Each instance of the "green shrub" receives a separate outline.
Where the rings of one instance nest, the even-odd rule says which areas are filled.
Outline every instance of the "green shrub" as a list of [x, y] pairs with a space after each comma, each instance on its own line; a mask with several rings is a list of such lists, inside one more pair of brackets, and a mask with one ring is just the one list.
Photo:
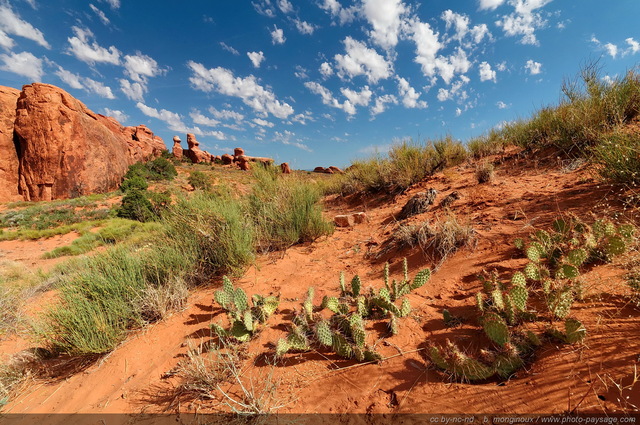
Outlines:
[[134, 176], [124, 180], [120, 186], [120, 190], [124, 193], [134, 190], [140, 191], [144, 191], [148, 188], [148, 184], [144, 177], [138, 176]]
[[131, 190], [123, 197], [121, 205], [117, 211], [117, 216], [123, 218], [145, 222], [151, 220], [154, 216], [153, 207], [146, 195], [145, 191], [135, 190]]
[[150, 173], [150, 179], [155, 180], [171, 180], [177, 176], [177, 171], [174, 166], [172, 162], [163, 157], [159, 157], [147, 163], [147, 167]]
[[125, 180], [135, 177], [140, 177], [144, 179], [157, 181], [162, 180], [171, 180], [177, 176], [177, 171], [172, 162], [163, 157], [160, 157], [145, 163], [141, 162], [131, 165], [124, 177]]
[[188, 179], [188, 183], [192, 185], [195, 189], [199, 189], [209, 191], [212, 186], [209, 177], [205, 173], [198, 171], [193, 171], [190, 175]]

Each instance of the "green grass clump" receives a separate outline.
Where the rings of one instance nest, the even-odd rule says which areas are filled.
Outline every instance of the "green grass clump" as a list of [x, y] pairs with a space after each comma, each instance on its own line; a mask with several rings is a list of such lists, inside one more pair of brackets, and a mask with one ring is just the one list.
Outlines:
[[89, 220], [99, 220], [107, 218], [110, 213], [110, 208], [100, 208], [96, 202], [72, 202], [73, 200], [63, 200], [65, 201], [43, 202], [29, 205], [19, 204], [12, 209], [0, 214], [0, 228], [22, 230], [33, 230], [40, 231], [77, 223]]
[[208, 176], [204, 173], [200, 171], [193, 171], [190, 175], [188, 179], [188, 183], [192, 185], [195, 189], [199, 189], [208, 191], [212, 188], [211, 182]]
[[459, 164], [468, 157], [465, 147], [459, 142], [453, 140], [450, 136], [442, 139], [419, 144], [408, 141], [403, 141], [392, 146], [386, 158], [379, 155], [365, 160], [355, 161], [344, 175], [337, 177], [339, 183], [332, 190], [346, 194], [361, 192], [377, 192], [386, 191], [392, 193], [401, 193], [414, 184], [422, 180], [426, 177], [446, 167]]
[[282, 249], [297, 243], [312, 241], [321, 236], [329, 234], [333, 231], [333, 226], [324, 220], [319, 202], [322, 194], [319, 185], [293, 178], [283, 179], [279, 172], [274, 168], [254, 167], [254, 175], [257, 181], [253, 186], [253, 191], [249, 198], [248, 213], [255, 223], [257, 246], [262, 252], [277, 249]]
[[603, 138], [599, 144], [593, 148], [593, 160], [599, 167], [599, 174], [607, 181], [617, 184], [627, 185], [630, 187], [637, 187], [640, 183], [640, 135], [634, 134], [615, 133]]
[[144, 223], [137, 221], [119, 218], [114, 218], [100, 224], [103, 226], [94, 231], [87, 229], [82, 231], [80, 237], [68, 245], [56, 248], [44, 254], [43, 259], [56, 258], [64, 256], [75, 256], [84, 254], [100, 246], [110, 245], [126, 241], [132, 241], [138, 243], [143, 240], [149, 239], [161, 229], [162, 225], [156, 222]]
[[166, 238], [186, 252], [185, 261], [191, 262], [191, 267], [207, 272], [236, 273], [254, 259], [254, 229], [253, 224], [245, 212], [241, 201], [232, 198], [203, 192], [196, 192], [192, 196], [179, 200], [168, 212], [163, 219], [166, 229]]

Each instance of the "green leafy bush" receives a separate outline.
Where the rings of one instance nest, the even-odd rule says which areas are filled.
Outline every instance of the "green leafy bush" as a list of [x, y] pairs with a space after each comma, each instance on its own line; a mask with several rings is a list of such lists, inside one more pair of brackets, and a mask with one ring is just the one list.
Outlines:
[[140, 176], [133, 176], [133, 177], [125, 179], [120, 186], [120, 190], [124, 193], [135, 190], [139, 191], [143, 191], [147, 190], [148, 186], [146, 179]]
[[117, 210], [117, 216], [123, 218], [145, 222], [154, 218], [153, 206], [147, 197], [145, 192], [140, 190], [131, 190], [123, 197], [121, 205]]

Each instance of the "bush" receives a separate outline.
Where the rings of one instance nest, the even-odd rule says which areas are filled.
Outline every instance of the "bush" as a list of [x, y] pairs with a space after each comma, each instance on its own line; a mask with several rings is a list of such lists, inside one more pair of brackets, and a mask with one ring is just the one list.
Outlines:
[[150, 174], [150, 179], [155, 180], [171, 180], [177, 176], [177, 171], [174, 166], [172, 162], [163, 157], [159, 157], [154, 160], [147, 163], [147, 166], [151, 175]]
[[120, 190], [124, 193], [134, 190], [140, 191], [144, 191], [148, 188], [148, 184], [145, 178], [138, 176], [134, 176], [124, 180], [121, 185]]
[[147, 197], [144, 191], [136, 190], [129, 191], [123, 198], [121, 206], [117, 210], [117, 216], [123, 218], [145, 222], [150, 220], [155, 217], [152, 204]]
[[188, 179], [188, 183], [192, 185], [195, 189], [199, 189], [208, 191], [211, 190], [212, 185], [207, 175], [202, 172], [198, 171], [193, 171], [190, 175]]
[[177, 176], [177, 171], [172, 162], [163, 157], [160, 157], [146, 163], [139, 162], [130, 166], [124, 177], [125, 180], [135, 177], [140, 177], [146, 180], [152, 180], [156, 181], [163, 180], [171, 180]]
[[213, 272], [226, 273], [236, 273], [254, 259], [254, 229], [253, 224], [247, 216], [240, 201], [229, 197], [223, 197], [203, 192], [197, 192], [192, 196], [180, 200], [168, 211], [163, 220], [166, 226], [166, 238], [186, 253], [184, 261], [188, 262], [195, 271], [208, 274]]

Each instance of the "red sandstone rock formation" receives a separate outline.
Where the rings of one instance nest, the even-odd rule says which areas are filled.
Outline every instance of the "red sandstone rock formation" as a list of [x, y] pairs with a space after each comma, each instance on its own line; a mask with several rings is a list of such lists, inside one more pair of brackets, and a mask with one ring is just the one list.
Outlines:
[[[123, 127], [113, 118], [93, 113], [81, 102], [60, 88], [46, 84], [35, 83], [24, 86], [14, 107], [15, 117], [13, 128], [5, 128], [10, 119], [3, 103], [1, 118], [4, 144], [0, 145], [0, 150], [6, 147], [6, 135], [11, 134], [15, 144], [19, 166], [15, 172], [16, 190], [25, 200], [47, 200], [68, 198], [93, 193], [117, 189], [130, 164], [159, 156], [165, 148], [164, 142], [144, 126], [132, 127]], [[2, 159], [10, 158], [12, 154], [3, 152]], [[0, 193], [0, 201], [8, 200], [4, 194]], [[6, 88], [0, 87], [0, 92], [11, 92]], [[6, 166], [0, 165], [0, 170], [5, 170]]]
[[327, 170], [323, 167], [318, 167], [314, 168], [313, 172], [318, 173], [325, 173], [326, 171]]
[[194, 134], [189, 133], [187, 136], [187, 141], [189, 149], [185, 153], [192, 161], [194, 163], [202, 163], [200, 162], [210, 163], [212, 155], [207, 152], [200, 149], [199, 144]]
[[329, 166], [325, 171], [326, 173], [326, 170], [330, 170], [332, 174], [344, 174], [344, 171], [339, 168], [334, 166]]
[[221, 160], [224, 165], [229, 165], [233, 163], [234, 159], [231, 155], [227, 154], [224, 154], [221, 156]]
[[180, 144], [181, 142], [181, 138], [180, 140], [179, 136], [174, 136], [173, 139], [174, 144], [172, 150], [172, 154], [174, 158], [178, 160], [182, 160], [184, 151]]
[[20, 94], [19, 90], [7, 87], [0, 86], [0, 202], [20, 200], [23, 198], [18, 195], [18, 176], [19, 162], [17, 152], [14, 143], [13, 130], [16, 114], [16, 105]]
[[241, 148], [236, 148], [235, 147], [233, 156], [237, 158], [238, 157], [243, 156], [245, 153], [243, 149]]
[[291, 174], [291, 170], [288, 163], [285, 162], [280, 165], [282, 173], [283, 174]]
[[250, 165], [248, 160], [246, 156], [243, 155], [236, 158], [236, 163], [241, 170], [246, 171], [250, 170]]

